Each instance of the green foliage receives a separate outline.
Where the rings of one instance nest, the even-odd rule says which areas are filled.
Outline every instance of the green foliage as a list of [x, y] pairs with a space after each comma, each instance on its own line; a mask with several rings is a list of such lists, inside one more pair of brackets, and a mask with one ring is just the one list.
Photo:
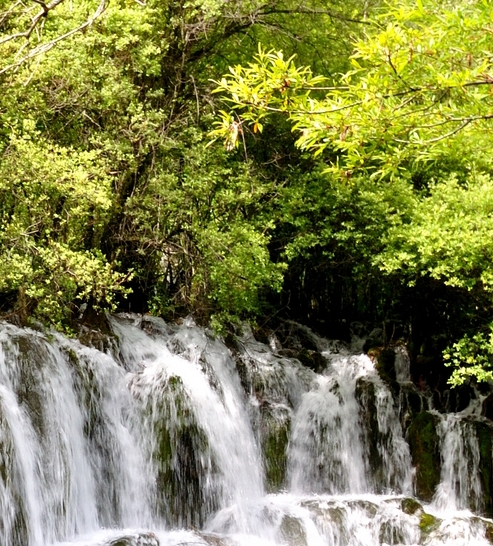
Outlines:
[[[275, 224], [271, 207], [277, 197], [276, 181], [264, 176], [259, 168], [206, 147], [204, 136], [209, 129], [209, 78], [217, 73], [226, 56], [241, 54], [237, 36], [256, 25], [272, 24], [277, 12], [296, 13], [299, 7], [291, 2], [221, 2], [214, 0], [184, 2], [84, 1], [73, 3], [63, 0], [44, 6], [5, 2], [1, 7], [0, 82], [4, 91], [0, 96], [0, 188], [0, 252], [2, 259], [1, 303], [5, 311], [12, 308], [24, 317], [33, 313], [47, 322], [66, 325], [84, 302], [105, 308], [123, 304], [123, 296], [133, 289], [138, 308], [168, 315], [193, 311], [205, 320], [214, 316], [217, 323], [256, 315], [265, 308], [265, 294], [280, 289], [284, 264], [271, 261], [269, 246]], [[299, 24], [310, 34], [317, 2], [298, 15]]]
[[446, 285], [458, 287], [468, 290], [483, 290], [491, 292], [493, 288], [493, 271], [492, 267], [493, 249], [491, 235], [493, 228], [493, 182], [490, 176], [485, 174], [477, 175], [470, 175], [464, 184], [458, 184], [456, 176], [429, 186], [429, 194], [410, 203], [407, 220], [402, 218], [386, 234], [386, 248], [376, 259], [379, 266], [389, 273], [399, 271], [407, 273], [409, 284], [413, 284], [417, 276], [428, 276], [443, 281]]
[[480, 332], [470, 336], [466, 334], [465, 336], [444, 351], [444, 358], [448, 366], [454, 366], [455, 368], [449, 381], [453, 386], [458, 386], [463, 384], [467, 380], [472, 377], [481, 382], [489, 382], [493, 381], [493, 329], [490, 325], [490, 330], [487, 334]]
[[[245, 67], [236, 67], [218, 83], [217, 91], [227, 93], [226, 100], [236, 112], [236, 122], [254, 125], [273, 112], [282, 111], [288, 115], [298, 136], [297, 145], [316, 154], [328, 153], [333, 170], [346, 177], [362, 170], [377, 178], [409, 177], [409, 169], [418, 162], [430, 162], [450, 153], [451, 146], [458, 150], [476, 135], [487, 129], [491, 113], [491, 77], [489, 71], [492, 36], [489, 31], [491, 8], [487, 2], [462, 3], [453, 7], [431, 2], [427, 8], [420, 2], [408, 1], [392, 4], [376, 19], [363, 38], [355, 42], [351, 60], [353, 68], [338, 79], [326, 80], [326, 86], [307, 68], [296, 68], [291, 58], [285, 61], [281, 53], [259, 51], [253, 63]], [[231, 116], [225, 112], [215, 133], [227, 139]], [[326, 93], [324, 97], [317, 99], [316, 91]]]
[[99, 302], [111, 306], [115, 294], [126, 291], [121, 286], [126, 277], [113, 271], [100, 252], [94, 246], [99, 244], [111, 204], [110, 178], [105, 174], [106, 166], [96, 152], [77, 152], [73, 149], [57, 146], [45, 141], [26, 121], [22, 136], [13, 135], [4, 151], [0, 167], [0, 187], [2, 191], [0, 206], [0, 250], [1, 256], [0, 293], [18, 292], [17, 310], [23, 315], [33, 312], [42, 319], [60, 325], [71, 311], [71, 306], [87, 301]]
[[[42, 6], [6, 1], [0, 6], [0, 299], [1, 311], [35, 316], [58, 326], [67, 326], [85, 303], [97, 308], [129, 308], [172, 317], [190, 312], [221, 329], [227, 323], [281, 311], [301, 319], [411, 320], [405, 305], [432, 283], [461, 292], [455, 324], [466, 318], [470, 327], [442, 327], [442, 348], [467, 335], [449, 359], [460, 368], [467, 354], [489, 355], [487, 337], [469, 343], [476, 329], [493, 321], [491, 253], [492, 167], [489, 121], [491, 116], [491, 9], [487, 3], [393, 2], [371, 20], [368, 1], [335, 2], [278, 0], [105, 1], [61, 0], [38, 18]], [[224, 141], [228, 151], [207, 142], [220, 96], [211, 92], [211, 78], [227, 96], [213, 134]], [[292, 128], [302, 150], [292, 149]], [[265, 45], [247, 66], [260, 41]], [[285, 56], [276, 52], [281, 46], [291, 51]]]
[[[458, 384], [471, 375], [481, 380], [489, 379], [490, 341], [481, 334], [470, 334], [469, 330], [487, 325], [492, 318], [491, 177], [493, 171], [490, 157], [492, 97], [491, 52], [493, 46], [491, 28], [491, 7], [487, 1], [453, 3], [404, 0], [390, 3], [373, 19], [362, 37], [356, 39], [350, 60], [352, 67], [341, 76], [316, 77], [310, 68], [297, 66], [292, 57], [286, 59], [282, 53], [260, 48], [252, 63], [235, 67], [215, 85], [229, 108], [220, 112], [212, 137], [224, 139], [226, 149], [233, 150], [249, 132], [260, 133], [283, 114], [296, 134], [298, 147], [323, 161], [326, 175], [313, 185], [306, 179], [299, 185], [290, 181], [283, 199], [280, 227], [287, 242], [281, 253], [290, 264], [290, 280], [304, 286], [301, 292], [320, 307], [332, 304], [337, 294], [323, 298], [330, 289], [318, 279], [323, 275], [333, 281], [345, 272], [361, 283], [376, 283], [384, 293], [382, 313], [398, 308], [406, 293], [425, 294], [438, 285], [450, 290], [448, 299], [460, 294], [457, 304], [446, 300], [439, 314], [445, 322], [437, 336], [453, 347], [445, 355], [456, 368], [450, 382]], [[423, 302], [423, 315], [427, 314], [428, 302]], [[346, 281], [346, 291], [355, 291]], [[305, 287], [317, 283], [315, 291]]]

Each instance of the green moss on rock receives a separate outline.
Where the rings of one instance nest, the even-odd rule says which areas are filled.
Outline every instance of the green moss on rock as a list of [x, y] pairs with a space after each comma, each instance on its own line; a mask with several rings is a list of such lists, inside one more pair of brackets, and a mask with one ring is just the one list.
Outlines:
[[416, 499], [410, 497], [402, 499], [401, 504], [401, 508], [403, 512], [409, 515], [413, 515], [423, 510], [421, 505]]
[[416, 486], [417, 496], [425, 501], [430, 502], [437, 487], [440, 481], [441, 465], [439, 447], [439, 440], [436, 429], [437, 423], [437, 417], [430, 413], [425, 411], [418, 414], [412, 422], [408, 431], [410, 449], [413, 463], [416, 468]]
[[207, 436], [196, 420], [192, 410], [188, 405], [182, 382], [179, 377], [173, 376], [168, 378], [163, 385], [160, 402], [162, 406], [155, 416], [154, 429], [156, 444], [154, 459], [157, 471], [157, 509], [172, 527], [200, 527], [204, 525], [206, 516], [217, 509], [217, 496], [210, 491], [210, 481], [206, 478], [216, 471]]
[[261, 429], [261, 441], [265, 464], [266, 474], [266, 483], [268, 491], [278, 491], [285, 485], [287, 462], [287, 448], [289, 439], [291, 420], [291, 416], [288, 408], [272, 408], [269, 404], [264, 404], [261, 409], [261, 416], [262, 420]]
[[432, 532], [437, 529], [440, 524], [440, 520], [432, 515], [423, 511], [419, 517], [419, 526], [421, 534], [421, 543], [425, 543], [427, 539]]

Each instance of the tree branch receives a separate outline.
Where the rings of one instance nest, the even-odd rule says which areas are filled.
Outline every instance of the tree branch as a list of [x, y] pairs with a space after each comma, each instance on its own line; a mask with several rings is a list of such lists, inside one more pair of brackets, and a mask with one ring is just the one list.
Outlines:
[[37, 3], [42, 7], [41, 11], [36, 14], [32, 19], [31, 25], [26, 31], [13, 34], [0, 39], [0, 45], [19, 38], [24, 38], [29, 39], [32, 33], [37, 26], [40, 21], [47, 16], [50, 11], [60, 4], [64, 0], [53, 0], [51, 3], [47, 4], [39, 0], [32, 0]]
[[[0, 76], [10, 70], [15, 70], [25, 62], [49, 51], [58, 43], [83, 30], [90, 26], [105, 11], [107, 0], [101, 0], [100, 4], [92, 16], [79, 26], [56, 38], [44, 44], [39, 45], [33, 49], [26, 55], [15, 62], [1, 69], [0, 70]], [[36, 16], [33, 20], [37, 18], [36, 24], [32, 25], [25, 33], [21, 33], [11, 36], [18, 37], [24, 37], [28, 38], [38, 23], [41, 18], [57, 5], [61, 3], [64, 0], [53, 0], [51, 3], [45, 6], [47, 10], [42, 12]], [[0, 45], [8, 40], [4, 39], [3, 41], [0, 41]], [[8, 37], [9, 39], [13, 39], [12, 37]]]

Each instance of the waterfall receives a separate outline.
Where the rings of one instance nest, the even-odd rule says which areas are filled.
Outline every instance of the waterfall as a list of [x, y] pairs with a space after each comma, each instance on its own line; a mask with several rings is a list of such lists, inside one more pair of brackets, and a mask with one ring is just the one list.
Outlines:
[[482, 490], [479, 478], [479, 471], [480, 457], [478, 441], [473, 423], [456, 414], [449, 414], [440, 417], [438, 430], [441, 442], [440, 451], [442, 459], [441, 481], [438, 487], [433, 500], [435, 506], [441, 512], [452, 512], [458, 510], [470, 509], [478, 512], [482, 507]]
[[[147, 316], [124, 314], [108, 318], [111, 332], [89, 347], [56, 333], [36, 331], [0, 322], [0, 546], [181, 546], [191, 544], [217, 546], [371, 546], [393, 545], [456, 546], [491, 544], [493, 522], [483, 517], [493, 487], [492, 428], [479, 414], [479, 398], [463, 413], [444, 414], [432, 409], [429, 402], [410, 382], [409, 359], [403, 346], [395, 347], [394, 384], [381, 378], [372, 359], [361, 353], [361, 339], [351, 345], [327, 340], [294, 323], [288, 324], [291, 341], [272, 333], [260, 343], [246, 327], [233, 349], [188, 318], [178, 325]], [[435, 483], [430, 504], [414, 498], [427, 471], [418, 457], [420, 449], [435, 462]], [[431, 432], [426, 440], [418, 424], [424, 422]]]

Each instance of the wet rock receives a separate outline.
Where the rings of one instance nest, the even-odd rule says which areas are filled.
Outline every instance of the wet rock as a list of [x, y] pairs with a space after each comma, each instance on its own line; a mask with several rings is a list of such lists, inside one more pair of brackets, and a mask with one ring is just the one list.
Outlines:
[[192, 543], [194, 546], [198, 546], [202, 544], [212, 546], [239, 546], [239, 544], [235, 541], [229, 537], [223, 535], [219, 535], [212, 533], [201, 532], [197, 532], [202, 542], [197, 541]]
[[118, 337], [112, 331], [107, 315], [105, 313], [97, 312], [89, 305], [85, 311], [79, 325], [78, 333], [77, 337], [82, 344], [86, 346], [95, 348], [106, 353], [117, 354]]
[[261, 407], [261, 442], [264, 458], [266, 470], [266, 483], [268, 491], [278, 491], [285, 485], [287, 462], [287, 449], [289, 438], [291, 422], [291, 412], [289, 408], [280, 406], [273, 406], [265, 402]]
[[382, 544], [394, 545], [405, 544], [406, 540], [406, 537], [401, 527], [393, 521], [389, 520], [382, 523], [380, 527], [379, 534], [379, 543]]
[[82, 344], [88, 347], [94, 348], [104, 353], [108, 353], [113, 355], [117, 354], [118, 339], [114, 334], [109, 331], [103, 331], [91, 328], [85, 325], [82, 325], [79, 330], [78, 339]]
[[493, 393], [491, 393], [483, 400], [482, 407], [482, 415], [484, 416], [491, 421], [493, 421]]
[[476, 394], [473, 388], [469, 385], [462, 385], [455, 388], [444, 391], [444, 397], [445, 407], [447, 412], [460, 412], [468, 407], [472, 400], [476, 399]]
[[423, 511], [422, 505], [414, 498], [409, 497], [401, 500], [401, 508], [403, 512], [409, 515], [415, 515], [415, 514]]
[[18, 354], [14, 357], [17, 362], [19, 377], [17, 388], [17, 397], [20, 405], [24, 407], [37, 433], [43, 437], [47, 425], [45, 421], [45, 406], [43, 384], [43, 374], [42, 367], [45, 362], [49, 361], [49, 356], [45, 345], [45, 341], [37, 338], [21, 335], [13, 339], [18, 348]]
[[112, 540], [106, 543], [105, 546], [158, 546], [160, 545], [159, 541], [157, 537], [154, 533], [150, 532], [139, 533], [131, 534], [120, 537]]
[[308, 546], [305, 528], [298, 518], [286, 515], [281, 522], [279, 533], [283, 544], [286, 544], [290, 546]]
[[428, 513], [422, 512], [419, 517], [419, 526], [421, 533], [421, 541], [424, 542], [429, 535], [440, 526], [440, 520]]
[[15, 477], [18, 472], [16, 465], [15, 441], [0, 407], [0, 429], [2, 432], [0, 435], [0, 489], [3, 493], [2, 498], [2, 512], [0, 512], [0, 536], [10, 536], [13, 544], [29, 544], [29, 536], [27, 516], [28, 516], [20, 485], [16, 482]]
[[482, 520], [485, 530], [485, 535], [486, 541], [487, 539], [490, 544], [493, 544], [493, 522]]
[[375, 367], [381, 379], [389, 385], [393, 391], [398, 392], [399, 390], [399, 385], [396, 379], [395, 360], [396, 356], [393, 348], [379, 347], [373, 347], [367, 351], [368, 356], [372, 359], [375, 364]]
[[492, 458], [493, 448], [493, 426], [486, 422], [476, 421], [475, 425], [480, 454], [479, 473], [483, 497], [482, 499], [483, 513], [488, 517], [493, 517], [493, 462]]
[[378, 511], [378, 506], [374, 503], [370, 501], [362, 499], [351, 501], [348, 502], [348, 507], [353, 508], [358, 508], [364, 511], [367, 516], [371, 518], [375, 517]]
[[364, 441], [367, 447], [367, 451], [369, 455], [369, 463], [373, 479], [376, 486], [385, 483], [383, 475], [384, 466], [381, 454], [379, 448], [379, 442], [381, 441], [379, 428], [375, 394], [375, 385], [370, 381], [365, 378], [359, 378], [356, 384], [355, 395], [360, 407], [360, 418], [362, 422], [362, 428], [364, 435]]
[[319, 349], [316, 336], [307, 328], [294, 322], [288, 321], [282, 323], [276, 331], [276, 335], [285, 349], [290, 349], [298, 351], [302, 349], [305, 349], [309, 351], [318, 351]]
[[419, 391], [417, 387], [411, 383], [401, 384], [399, 396], [399, 406], [400, 410], [399, 415], [401, 425], [404, 431], [407, 431], [412, 422], [418, 414], [429, 409], [429, 404], [425, 393]]
[[371, 348], [383, 346], [385, 341], [384, 338], [384, 333], [383, 329], [379, 328], [374, 328], [370, 333], [364, 344], [363, 349], [364, 352], [368, 353]]
[[412, 422], [408, 430], [409, 443], [413, 464], [416, 468], [416, 490], [418, 498], [428, 502], [431, 501], [436, 488], [440, 481], [441, 464], [439, 446], [439, 439], [436, 428], [437, 426], [437, 416], [425, 411], [418, 414]]
[[302, 348], [298, 350], [292, 349], [281, 349], [279, 352], [280, 355], [285, 356], [299, 360], [302, 364], [312, 370], [316, 373], [322, 373], [327, 366], [327, 362], [325, 358], [317, 351]]

